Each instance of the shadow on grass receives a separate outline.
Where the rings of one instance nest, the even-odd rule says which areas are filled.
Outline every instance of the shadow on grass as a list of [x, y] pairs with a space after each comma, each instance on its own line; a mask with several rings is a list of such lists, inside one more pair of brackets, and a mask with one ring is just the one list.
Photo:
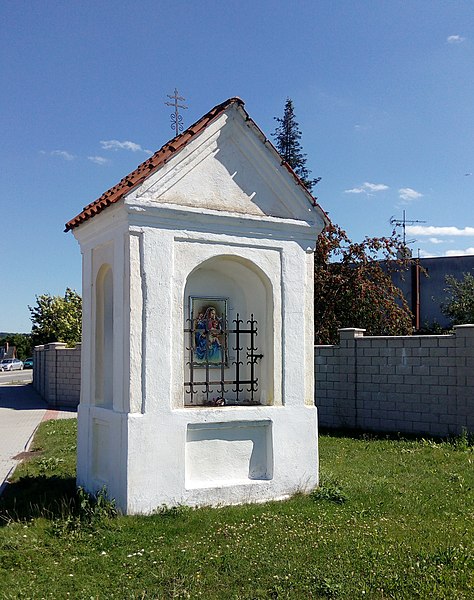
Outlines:
[[6, 486], [0, 499], [0, 528], [13, 521], [26, 521], [40, 517], [50, 520], [54, 520], [62, 517], [66, 514], [74, 513], [77, 509], [77, 503], [76, 482], [74, 478], [51, 476], [26, 476]]
[[369, 431], [365, 429], [345, 428], [341, 427], [336, 429], [321, 427], [319, 427], [318, 433], [322, 436], [337, 438], [347, 438], [367, 440], [385, 440], [408, 441], [415, 441], [423, 439], [428, 436], [425, 436], [414, 434], [396, 432], [376, 431]]
[[374, 441], [387, 440], [405, 442], [414, 442], [440, 444], [447, 444], [460, 449], [464, 447], [474, 447], [474, 432], [470, 432], [464, 431], [459, 434], [453, 434], [449, 436], [440, 436], [394, 432], [378, 431], [369, 431], [360, 429], [346, 428], [333, 429], [321, 427], [319, 429], [319, 435], [328, 437], [339, 438], [348, 438], [366, 441]]

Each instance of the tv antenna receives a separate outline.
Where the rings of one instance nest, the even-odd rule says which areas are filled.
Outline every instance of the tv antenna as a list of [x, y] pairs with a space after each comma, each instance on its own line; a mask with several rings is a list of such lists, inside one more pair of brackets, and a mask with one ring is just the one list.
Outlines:
[[185, 109], [189, 108], [185, 105], [179, 104], [179, 101], [185, 101], [185, 98], [179, 95], [177, 88], [175, 88], [173, 95], [166, 95], [175, 102], [165, 102], [165, 105], [173, 106], [175, 110], [173, 114], [170, 115], [171, 121], [171, 128], [175, 130], [175, 135], [178, 136], [180, 131], [183, 131], [183, 117], [179, 113], [178, 108]]
[[[406, 225], [413, 225], [419, 223], [427, 223], [423, 220], [406, 220], [406, 212], [404, 208], [403, 213], [403, 218], [400, 220], [393, 217], [390, 218], [390, 224], [396, 228], [398, 227], [402, 227], [403, 245], [406, 246]], [[411, 243], [416, 240], [411, 240], [407, 243]]]

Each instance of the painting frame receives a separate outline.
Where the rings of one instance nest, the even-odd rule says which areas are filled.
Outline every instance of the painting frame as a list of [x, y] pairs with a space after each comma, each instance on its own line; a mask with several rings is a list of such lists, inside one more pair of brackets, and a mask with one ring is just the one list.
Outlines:
[[192, 332], [192, 362], [194, 368], [228, 368], [227, 320], [228, 314], [228, 298], [212, 296], [189, 296], [189, 316]]

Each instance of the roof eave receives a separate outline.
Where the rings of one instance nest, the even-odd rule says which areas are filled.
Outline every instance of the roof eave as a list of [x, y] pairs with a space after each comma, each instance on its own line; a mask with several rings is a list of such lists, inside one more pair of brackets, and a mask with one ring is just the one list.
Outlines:
[[93, 202], [83, 208], [83, 210], [65, 225], [65, 232], [70, 231], [101, 212], [109, 206], [117, 202], [141, 184], [147, 178], [158, 170], [172, 157], [185, 148], [188, 143], [221, 115], [234, 103], [243, 107], [244, 103], [239, 97], [233, 97], [216, 106], [183, 132], [166, 143], [148, 159], [140, 164], [137, 168]]

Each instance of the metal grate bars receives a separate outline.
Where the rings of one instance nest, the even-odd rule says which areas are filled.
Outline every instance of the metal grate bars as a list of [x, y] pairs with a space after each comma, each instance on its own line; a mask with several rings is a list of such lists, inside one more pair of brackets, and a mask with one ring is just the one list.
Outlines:
[[[197, 328], [191, 319], [187, 320], [187, 326], [184, 331], [187, 336], [186, 352], [188, 357], [186, 364], [189, 369], [189, 380], [184, 382], [186, 405], [196, 406], [200, 404], [211, 406], [257, 404], [258, 380], [255, 367], [259, 360], [263, 358], [263, 354], [257, 354], [256, 337], [258, 333], [257, 322], [252, 314], [246, 322], [247, 326], [243, 328], [244, 321], [237, 312], [236, 318], [232, 322], [235, 327], [229, 328], [226, 321], [218, 340], [209, 333], [205, 345], [204, 358], [198, 358], [196, 351], [198, 342], [203, 348], [203, 330]], [[229, 358], [229, 347], [234, 353], [231, 362]], [[219, 357], [216, 361], [216, 343], [219, 351]], [[213, 347], [211, 360], [211, 346]]]

